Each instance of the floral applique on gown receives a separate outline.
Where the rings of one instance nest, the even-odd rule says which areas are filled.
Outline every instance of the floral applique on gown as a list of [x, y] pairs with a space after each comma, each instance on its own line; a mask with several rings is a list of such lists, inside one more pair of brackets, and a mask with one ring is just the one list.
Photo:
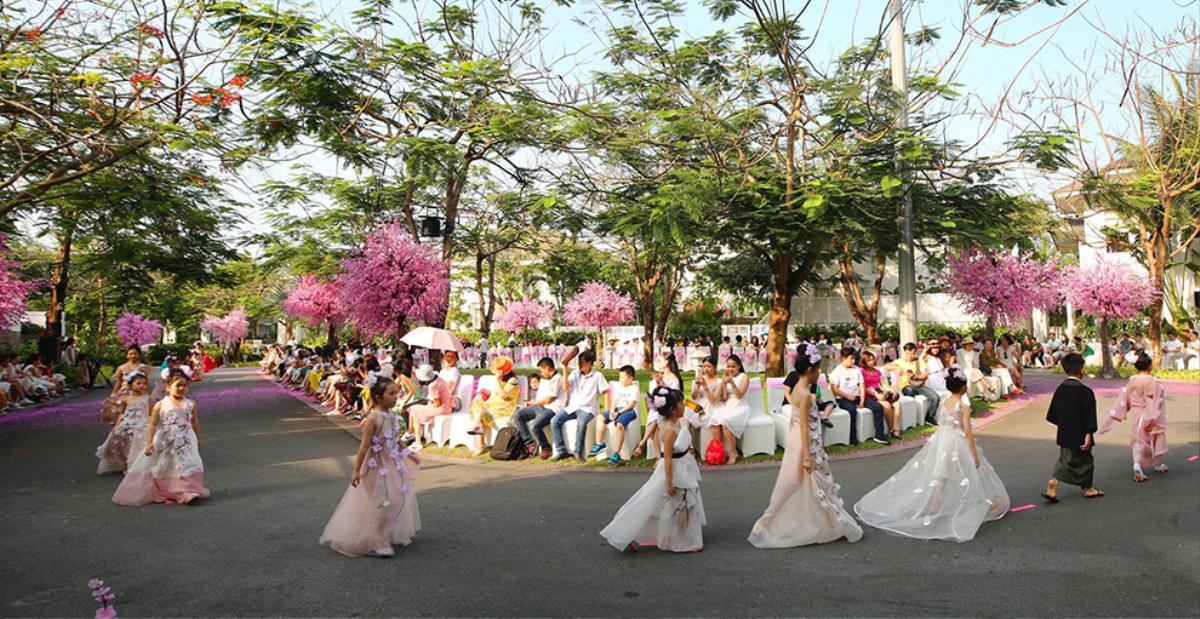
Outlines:
[[[692, 442], [691, 432], [684, 428], [680, 428], [673, 445], [673, 480], [676, 490], [674, 497], [667, 494], [664, 460], [660, 457], [649, 479], [630, 497], [600, 534], [614, 547], [623, 550], [632, 542], [645, 546], [655, 546], [661, 550], [676, 552], [691, 552], [703, 548], [702, 528], [706, 521], [699, 485], [700, 473], [696, 460], [689, 452]], [[664, 433], [661, 428], [655, 440], [660, 440]]]
[[359, 486], [348, 486], [320, 538], [319, 543], [347, 556], [361, 556], [396, 544], [408, 545], [421, 526], [417, 499], [414, 486], [419, 466], [407, 457], [413, 452], [399, 442], [402, 434], [395, 414], [373, 411], [370, 418], [376, 430], [360, 473]]
[[[885, 482], [871, 491], [855, 505], [855, 511], [863, 523], [895, 534], [922, 539], [938, 539], [962, 542], [972, 540], [982, 522], [1003, 518], [1010, 506], [1010, 500], [1003, 484], [977, 443], [977, 449], [980, 465], [976, 468], [959, 414], [946, 409], [947, 402], [943, 402], [938, 415], [938, 428], [918, 453]], [[960, 406], [970, 406], [960, 399]]]
[[168, 396], [159, 403], [159, 426], [154, 436], [152, 454], [139, 453], [128, 469], [112, 500], [118, 504], [131, 506], [171, 500], [180, 503], [188, 503], [195, 499], [209, 497], [211, 492], [204, 486], [204, 466], [199, 454], [197, 437], [192, 426], [195, 403], [189, 399], [178, 402]]
[[106, 439], [96, 450], [96, 455], [99, 459], [98, 474], [125, 471], [131, 462], [145, 450], [145, 436], [149, 418], [149, 395], [130, 398], [118, 423], [114, 425]]
[[[843, 537], [852, 543], [862, 538], [862, 529], [844, 507], [840, 494], [840, 486], [833, 480], [828, 458], [821, 442], [822, 437], [819, 413], [814, 398], [806, 415], [793, 407], [785, 453], [767, 510], [755, 524], [749, 537], [749, 543], [760, 548], [784, 548], [831, 542]], [[808, 472], [803, 469], [802, 461], [806, 453], [811, 455], [814, 461], [813, 471]], [[803, 422], [808, 424], [808, 443], [804, 444], [804, 437], [800, 427]]]

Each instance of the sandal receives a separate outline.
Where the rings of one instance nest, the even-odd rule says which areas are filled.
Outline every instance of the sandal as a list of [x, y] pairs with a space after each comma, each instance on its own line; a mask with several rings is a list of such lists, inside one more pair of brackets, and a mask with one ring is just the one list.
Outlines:
[[1084, 494], [1084, 499], [1093, 499], [1103, 497], [1106, 495], [1103, 491], [1097, 489], [1093, 494]]
[[1041, 496], [1046, 502], [1051, 504], [1058, 503], [1058, 499], [1055, 495], [1051, 495], [1047, 493], [1042, 493]]

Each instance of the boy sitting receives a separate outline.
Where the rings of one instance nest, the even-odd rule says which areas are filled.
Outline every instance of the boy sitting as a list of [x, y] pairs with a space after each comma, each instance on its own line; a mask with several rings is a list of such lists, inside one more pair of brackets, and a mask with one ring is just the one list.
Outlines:
[[620, 462], [620, 451], [629, 424], [638, 421], [638, 402], [640, 393], [636, 378], [635, 368], [627, 364], [619, 369], [619, 385], [612, 389], [611, 410], [600, 414], [596, 424], [596, 443], [591, 452], [591, 456], [601, 459], [607, 447], [605, 442], [607, 423], [612, 422], [616, 423], [616, 437], [613, 455], [607, 459], [614, 465]]

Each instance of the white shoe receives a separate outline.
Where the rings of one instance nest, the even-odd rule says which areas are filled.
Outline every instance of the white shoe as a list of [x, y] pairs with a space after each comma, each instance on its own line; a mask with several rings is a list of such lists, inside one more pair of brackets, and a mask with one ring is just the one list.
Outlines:
[[370, 556], [384, 558], [390, 558], [395, 556], [395, 550], [391, 546], [381, 549], [373, 550], [367, 553]]
[[26, 406], [34, 404], [34, 403], [31, 399], [25, 398], [18, 403], [22, 405]]

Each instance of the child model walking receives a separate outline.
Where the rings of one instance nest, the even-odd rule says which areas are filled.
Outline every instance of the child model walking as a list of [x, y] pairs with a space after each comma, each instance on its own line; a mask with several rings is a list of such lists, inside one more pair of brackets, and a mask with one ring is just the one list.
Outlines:
[[783, 548], [830, 542], [844, 537], [852, 543], [862, 538], [862, 529], [846, 511], [838, 494], [840, 488], [833, 480], [827, 456], [822, 446], [820, 416], [812, 389], [819, 377], [821, 356], [816, 344], [802, 344], [794, 365], [799, 378], [786, 395], [791, 409], [786, 451], [768, 507], [754, 526], [749, 538], [751, 544], [760, 548]]
[[340, 553], [349, 556], [391, 557], [395, 555], [393, 544], [408, 545], [421, 526], [414, 485], [420, 462], [417, 456], [400, 442], [402, 434], [396, 415], [390, 412], [398, 397], [398, 386], [391, 380], [377, 380], [370, 386], [373, 408], [361, 426], [362, 436], [349, 486], [324, 529], [319, 542]]
[[1165, 392], [1160, 383], [1149, 373], [1152, 365], [1150, 357], [1142, 353], [1133, 364], [1139, 373], [1131, 378], [1115, 404], [1108, 412], [1098, 432], [1102, 434], [1108, 431], [1114, 421], [1124, 421], [1129, 415], [1131, 426], [1131, 444], [1133, 460], [1133, 480], [1140, 483], [1148, 480], [1143, 468], [1152, 468], [1161, 474], [1168, 470], [1162, 460], [1168, 451], [1166, 436]]
[[185, 398], [190, 384], [189, 378], [182, 372], [174, 372], [167, 377], [166, 388], [167, 395], [151, 409], [146, 435], [146, 448], [131, 465], [112, 499], [116, 503], [129, 506], [168, 502], [189, 503], [196, 499], [210, 496], [210, 492], [204, 485], [204, 467], [198, 451], [200, 434], [195, 401]]
[[971, 424], [971, 407], [966, 395], [967, 379], [956, 367], [947, 372], [946, 387], [952, 394], [940, 404], [937, 430], [916, 455], [886, 481], [863, 497], [855, 506], [855, 511], [865, 524], [907, 537], [965, 542], [973, 539], [982, 522], [1003, 518], [1010, 506], [1010, 499], [1000, 479], [976, 443]]
[[146, 433], [149, 417], [148, 377], [139, 369], [125, 375], [125, 380], [128, 386], [128, 394], [121, 397], [119, 415], [109, 435], [96, 451], [96, 455], [100, 460], [98, 470], [99, 474], [122, 471], [146, 449]]
[[691, 433], [682, 419], [684, 414], [683, 395], [678, 391], [659, 386], [649, 397], [660, 415], [658, 437], [661, 455], [650, 478], [618, 511], [611, 522], [601, 531], [601, 535], [615, 548], [636, 551], [639, 545], [656, 545], [659, 549], [675, 552], [697, 552], [703, 550], [702, 526], [706, 523], [699, 487], [700, 475], [698, 465], [689, 452], [691, 445]]
[[1067, 377], [1056, 389], [1051, 401], [1046, 420], [1056, 426], [1056, 441], [1060, 448], [1060, 455], [1043, 497], [1048, 503], [1058, 503], [1058, 482], [1076, 485], [1083, 488], [1085, 499], [1103, 498], [1104, 492], [1094, 486], [1094, 434], [1097, 429], [1095, 393], [1081, 381], [1084, 369], [1084, 358], [1077, 353], [1069, 353], [1062, 357], [1060, 363]]

